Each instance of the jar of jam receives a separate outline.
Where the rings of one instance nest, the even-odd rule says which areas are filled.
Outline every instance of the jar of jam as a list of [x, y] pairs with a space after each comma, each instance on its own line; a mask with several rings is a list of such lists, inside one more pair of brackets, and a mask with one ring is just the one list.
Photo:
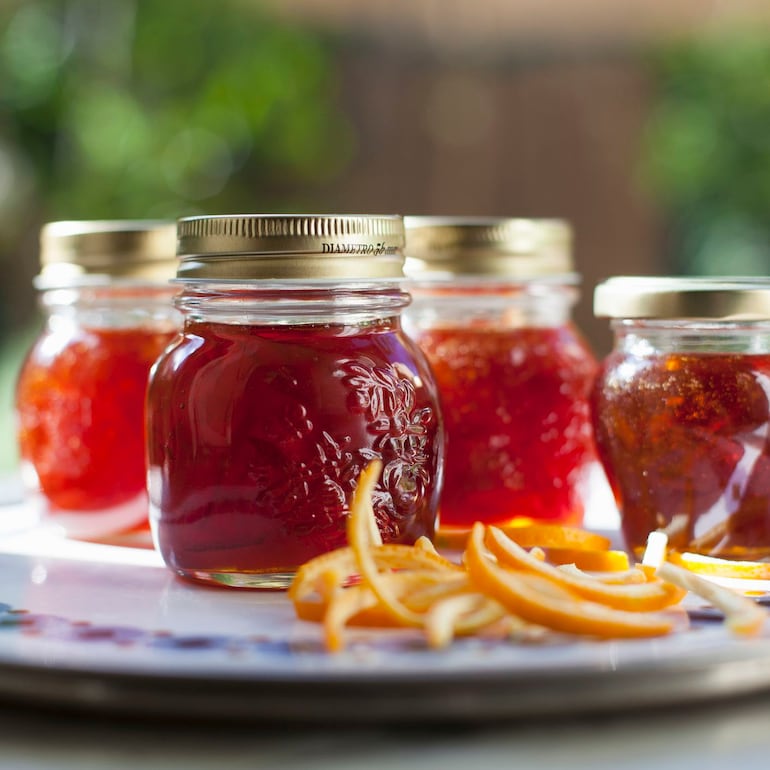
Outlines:
[[150, 366], [178, 331], [181, 319], [172, 302], [176, 290], [169, 282], [175, 273], [175, 228], [172, 222], [128, 221], [49, 222], [41, 231], [41, 271], [35, 282], [48, 320], [21, 368], [16, 391], [16, 410], [22, 475], [30, 497], [40, 514], [75, 537], [102, 537], [141, 528], [148, 532], [144, 428], [144, 401]]
[[148, 396], [149, 487], [152, 529], [157, 546], [170, 569], [190, 579], [238, 587], [279, 588], [289, 584], [297, 567], [310, 558], [346, 544], [348, 506], [360, 473], [374, 458], [382, 461], [382, 471], [372, 504], [384, 542], [411, 543], [423, 535], [432, 536], [441, 484], [442, 429], [433, 378], [421, 352], [401, 330], [400, 315], [410, 298], [402, 289], [404, 225], [401, 217], [244, 215], [189, 217], [178, 222], [179, 280], [184, 288], [177, 303], [186, 318], [182, 337], [164, 353], [153, 371]]
[[662, 528], [674, 548], [727, 558], [758, 559], [770, 557], [770, 280], [618, 277], [597, 286], [594, 302], [595, 315], [612, 319], [615, 347], [603, 364], [592, 395], [597, 446], [620, 508], [622, 529], [629, 547], [640, 553], [650, 531]]
[[583, 518], [591, 466], [598, 469], [592, 442], [588, 396], [598, 363], [571, 321], [571, 310], [578, 297], [571, 253], [571, 230], [565, 221], [547, 220], [407, 217], [407, 271], [414, 300], [408, 314], [408, 330], [428, 357], [438, 384], [447, 435], [446, 480], [440, 506], [441, 527], [466, 527], [476, 520], [497, 524], [534, 520], [578, 524]]

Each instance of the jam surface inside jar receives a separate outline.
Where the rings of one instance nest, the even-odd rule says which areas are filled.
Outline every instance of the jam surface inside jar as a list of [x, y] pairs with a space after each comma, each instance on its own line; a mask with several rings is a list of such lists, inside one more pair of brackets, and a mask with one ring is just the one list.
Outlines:
[[365, 324], [247, 325], [188, 320], [182, 339], [165, 353], [154, 372], [149, 391], [148, 430], [151, 517], [155, 540], [168, 566], [189, 578], [250, 586], [249, 574], [289, 574], [309, 558], [345, 544], [348, 504], [359, 474], [372, 458], [382, 458], [383, 474], [375, 494], [374, 509], [385, 542], [411, 542], [433, 531], [439, 485], [440, 425], [429, 373], [422, 357], [392, 318]]
[[672, 547], [721, 557], [758, 559], [770, 556], [770, 354], [675, 352], [656, 352], [638, 355], [616, 350], [605, 360], [592, 395], [596, 437], [600, 455], [621, 511], [622, 528], [628, 545], [638, 553], [644, 548], [649, 531], [664, 527]]
[[595, 460], [590, 423], [588, 395], [597, 367], [595, 359], [570, 323], [553, 327], [442, 326], [417, 330], [415, 337], [431, 363], [439, 390], [447, 435], [444, 490], [441, 501], [440, 524], [451, 526], [470, 526], [476, 519], [490, 524], [529, 519], [578, 524], [583, 519], [582, 478], [587, 464]]
[[177, 333], [146, 328], [87, 328], [74, 323], [60, 323], [49, 325], [30, 351], [20, 373], [16, 398], [19, 444], [22, 463], [31, 468], [49, 514], [65, 516], [71, 512], [99, 518], [111, 509], [126, 505], [122, 524], [130, 526], [147, 522], [147, 513], [144, 426], [144, 402], [149, 371], [155, 360]]

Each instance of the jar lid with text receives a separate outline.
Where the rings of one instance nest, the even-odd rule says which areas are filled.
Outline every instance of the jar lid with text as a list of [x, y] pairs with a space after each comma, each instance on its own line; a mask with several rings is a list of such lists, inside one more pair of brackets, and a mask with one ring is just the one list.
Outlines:
[[294, 280], [327, 281], [403, 279], [404, 226], [402, 217], [394, 215], [311, 215], [289, 214], [244, 214], [239, 215], [201, 216], [180, 219], [177, 225], [178, 278], [186, 280]]

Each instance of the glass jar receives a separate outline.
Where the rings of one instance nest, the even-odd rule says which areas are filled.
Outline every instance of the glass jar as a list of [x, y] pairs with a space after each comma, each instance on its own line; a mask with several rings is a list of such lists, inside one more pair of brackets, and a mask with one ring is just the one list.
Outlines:
[[161, 357], [151, 377], [148, 405], [149, 485], [153, 535], [165, 562], [180, 575], [196, 580], [240, 587], [279, 588], [289, 584], [298, 565], [326, 551], [345, 545], [348, 504], [361, 472], [373, 458], [384, 464], [374, 497], [374, 510], [384, 542], [410, 543], [433, 532], [441, 479], [442, 429], [434, 385], [425, 358], [401, 329], [400, 314], [410, 299], [400, 286], [403, 275], [403, 222], [400, 217], [243, 215], [188, 218], [178, 222], [181, 294], [177, 304], [186, 318], [182, 338]]
[[171, 302], [177, 290], [169, 282], [175, 272], [175, 231], [173, 223], [141, 221], [50, 222], [41, 230], [41, 271], [35, 282], [48, 321], [25, 359], [17, 382], [16, 409], [22, 475], [28, 495], [40, 514], [75, 537], [96, 538], [142, 528], [149, 533], [144, 442], [144, 400], [150, 366], [179, 330], [181, 318]]
[[407, 217], [407, 272], [414, 301], [407, 315], [407, 329], [429, 358], [439, 389], [447, 434], [446, 479], [440, 507], [441, 527], [467, 527], [476, 520], [497, 525], [532, 520], [579, 524], [583, 518], [592, 466], [598, 468], [592, 442], [588, 395], [598, 364], [569, 317], [578, 295], [571, 254], [571, 230], [564, 221], [548, 220]]
[[603, 363], [592, 397], [597, 446], [620, 508], [622, 527], [628, 546], [639, 555], [651, 530], [664, 529], [674, 548], [720, 557], [757, 559], [770, 557], [770, 280], [618, 277], [597, 286], [594, 302], [595, 315], [613, 319], [614, 349]]

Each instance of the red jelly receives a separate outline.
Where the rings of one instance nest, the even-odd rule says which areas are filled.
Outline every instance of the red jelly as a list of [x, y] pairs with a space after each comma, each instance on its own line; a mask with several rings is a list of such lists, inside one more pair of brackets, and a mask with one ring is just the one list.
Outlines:
[[568, 317], [576, 297], [567, 224], [554, 221], [412, 217], [407, 219], [407, 251], [414, 303], [408, 312], [409, 331], [427, 355], [438, 384], [447, 434], [446, 479], [440, 507], [440, 525], [465, 527], [478, 520], [488, 523], [505, 523], [527, 519], [576, 524], [582, 522], [587, 494], [589, 469], [596, 464], [587, 398], [598, 364]]
[[144, 496], [146, 474], [144, 458], [144, 399], [150, 367], [172, 338], [173, 334], [136, 329], [86, 329], [73, 326], [69, 331], [51, 330], [35, 344], [21, 372], [17, 392], [20, 452], [23, 460], [33, 466], [42, 492], [53, 508], [69, 511], [103, 511]]
[[142, 222], [63, 222], [47, 225], [42, 234], [42, 272], [38, 280], [49, 319], [22, 366], [17, 387], [16, 403], [20, 456], [29, 494], [41, 513], [62, 525], [70, 535], [90, 537], [113, 535], [147, 523], [147, 507], [144, 426], [144, 402], [150, 366], [175, 335], [179, 317], [172, 304], [173, 292], [164, 279], [173, 273], [174, 225]]
[[593, 411], [599, 452], [619, 504], [624, 535], [630, 547], [640, 553], [651, 530], [664, 529], [673, 547], [719, 557], [756, 559], [770, 557], [770, 293], [770, 283], [704, 279], [611, 279], [596, 290], [596, 314], [614, 316], [615, 348], [603, 364], [593, 395]]
[[582, 522], [584, 501], [581, 486], [586, 465], [594, 458], [587, 396], [597, 367], [591, 353], [570, 325], [553, 328], [437, 328], [419, 332], [416, 339], [430, 360], [439, 388], [449, 445], [445, 464], [446, 477], [441, 505], [441, 521], [443, 525], [466, 526], [477, 520], [502, 523], [520, 517], [569, 523]]
[[[420, 535], [432, 535], [440, 485], [441, 424], [430, 372], [418, 349], [401, 330], [398, 314], [409, 298], [395, 284], [401, 269], [400, 246], [404, 228], [399, 218], [313, 217], [314, 227], [330, 229], [322, 237], [307, 236], [313, 251], [298, 255], [291, 235], [270, 243], [266, 231], [308, 228], [299, 218], [245, 216], [182, 220], [180, 224], [181, 274], [186, 286], [179, 303], [187, 318], [182, 338], [164, 354], [154, 371], [148, 395], [148, 436], [152, 522], [156, 542], [168, 566], [188, 578], [243, 587], [282, 587], [305, 560], [345, 544], [348, 506], [361, 471], [376, 457], [384, 466], [374, 499], [375, 514], [385, 542], [413, 543]], [[215, 274], [228, 260], [228, 251], [217, 260], [217, 237], [238, 256], [230, 256], [238, 280], [218, 285]], [[334, 280], [314, 288], [282, 278], [298, 271]], [[383, 252], [368, 251], [373, 226], [382, 229]], [[282, 248], [282, 253], [267, 266], [263, 250]], [[198, 255], [188, 273], [186, 253]], [[273, 271], [274, 280], [267, 280], [262, 269]]]

